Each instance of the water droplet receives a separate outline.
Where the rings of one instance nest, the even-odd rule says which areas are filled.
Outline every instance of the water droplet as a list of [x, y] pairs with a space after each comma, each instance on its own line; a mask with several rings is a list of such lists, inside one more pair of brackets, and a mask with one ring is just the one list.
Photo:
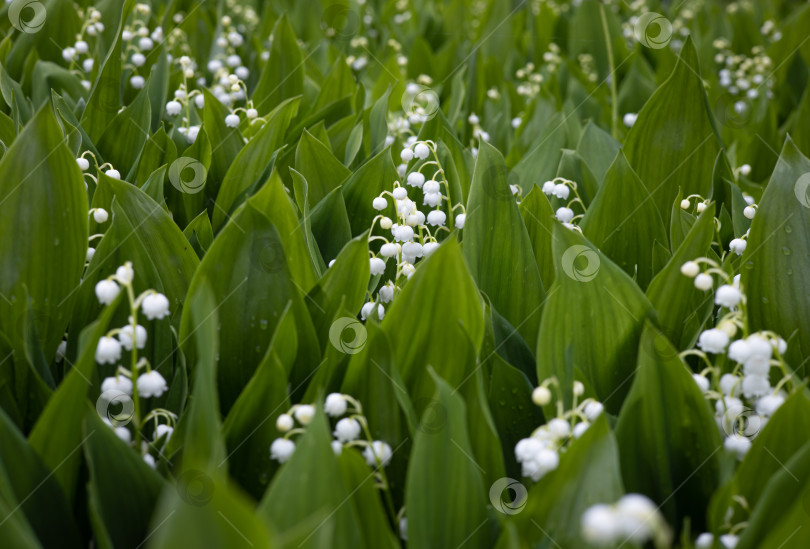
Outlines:
[[787, 255], [791, 255], [792, 252], [790, 248], [786, 247], [783, 247], [782, 250], [783, 254], [787, 256]]
[[793, 270], [791, 269], [787, 269], [786, 272], [787, 275], [789, 276], [793, 274]]
[[754, 265], [753, 261], [748, 260], [744, 265], [746, 269], [750, 270], [752, 269]]
[[266, 330], [267, 329], [269, 324], [267, 319], [261, 319], [260, 322], [260, 327], [262, 330]]
[[786, 225], [785, 228], [785, 232], [787, 233], [791, 233], [792, 231], [792, 226], [788, 225]]
[[766, 297], [761, 297], [761, 300], [763, 304], [764, 302], [766, 305], [769, 301], [770, 300]]
[[504, 400], [500, 400], [502, 401], [499, 401], [499, 405], [502, 406], [506, 406], [506, 402]]
[[55, 238], [54, 241], [54, 247], [59, 246], [60, 242], [60, 240], [59, 238]]

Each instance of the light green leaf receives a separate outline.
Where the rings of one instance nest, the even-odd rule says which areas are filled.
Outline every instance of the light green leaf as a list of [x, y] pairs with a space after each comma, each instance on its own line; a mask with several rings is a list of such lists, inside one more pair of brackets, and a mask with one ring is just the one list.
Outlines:
[[545, 293], [534, 255], [531, 241], [507, 181], [507, 170], [501, 155], [494, 147], [483, 141], [479, 150], [468, 202], [466, 207], [467, 219], [464, 229], [464, 256], [480, 290], [489, 296], [495, 309], [516, 328], [530, 347], [536, 347], [538, 330]]
[[748, 316], [751, 330], [772, 330], [788, 341], [787, 361], [801, 378], [808, 371], [807, 358], [810, 354], [810, 308], [806, 305], [810, 292], [810, 278], [804, 275], [810, 271], [810, 161], [798, 151], [792, 141], [787, 139], [773, 174], [759, 203], [757, 213], [752, 222], [746, 250], [743, 256], [742, 285], [748, 297]]
[[669, 79], [660, 86], [640, 111], [624, 142], [624, 149], [629, 161], [651, 195], [665, 224], [669, 222], [671, 213], [670, 208], [679, 188], [685, 196], [696, 194], [708, 196], [711, 186], [713, 166], [719, 145], [707, 107], [707, 102], [698, 66], [698, 59], [693, 40], [687, 37], [682, 48], [679, 60]]
[[619, 152], [616, 158], [604, 177], [604, 181], [585, 214], [580, 224], [584, 234], [604, 253], [609, 257], [629, 275], [634, 278], [642, 289], [646, 288], [653, 276], [653, 251], [655, 242], [666, 243], [668, 236], [659, 212], [639, 177], [628, 163], [623, 153]]
[[272, 39], [269, 58], [262, 71], [260, 79], [253, 93], [252, 100], [260, 112], [270, 109], [274, 109], [283, 101], [301, 94], [304, 88], [304, 59], [296, 37], [286, 15], [282, 15], [276, 23], [271, 34]]
[[638, 366], [631, 389], [622, 408], [616, 428], [616, 435], [620, 449], [623, 480], [628, 491], [645, 494], [661, 506], [661, 511], [671, 525], [677, 530], [687, 517], [695, 531], [705, 531], [706, 508], [711, 495], [717, 487], [720, 465], [721, 440], [711, 407], [692, 378], [690, 372], [666, 337], [647, 321], [641, 340], [638, 358]]
[[549, 291], [541, 322], [537, 348], [537, 369], [539, 381], [555, 375], [559, 381], [566, 406], [570, 406], [572, 384], [576, 380], [581, 381], [612, 414], [617, 412], [629, 388], [629, 381], [633, 374], [638, 345], [645, 317], [654, 315], [651, 305], [634, 281], [622, 270], [577, 232], [565, 228], [555, 221], [552, 240], [556, 273], [555, 283]]

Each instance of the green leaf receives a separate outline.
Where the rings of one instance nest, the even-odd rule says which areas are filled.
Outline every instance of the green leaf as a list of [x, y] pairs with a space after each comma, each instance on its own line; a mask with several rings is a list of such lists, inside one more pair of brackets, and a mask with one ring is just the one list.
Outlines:
[[29, 436], [29, 442], [45, 464], [52, 472], [62, 489], [68, 502], [74, 501], [81, 457], [81, 448], [88, 438], [82, 434], [82, 424], [87, 408], [88, 390], [91, 384], [89, 380], [96, 377], [95, 353], [98, 340], [106, 334], [112, 317], [123, 296], [119, 297], [103, 311], [98, 321], [86, 328], [80, 339], [86, 343], [80, 351], [79, 357], [44, 409]]
[[810, 503], [810, 442], [806, 442], [771, 478], [758, 504], [753, 508], [746, 528], [742, 533], [738, 546], [741, 549], [751, 549], [761, 547], [806, 547], [810, 542], [810, 529], [806, 529], [808, 510]]
[[651, 195], [665, 224], [669, 222], [671, 213], [670, 208], [679, 188], [687, 196], [693, 194], [708, 196], [711, 186], [713, 168], [719, 145], [707, 107], [707, 100], [699, 73], [697, 53], [691, 37], [686, 37], [679, 60], [671, 75], [656, 91], [645, 104], [625, 139], [624, 147], [627, 158]]
[[308, 196], [310, 205], [315, 206], [334, 189], [338, 188], [340, 184], [353, 173], [348, 169], [332, 154], [330, 149], [305, 130], [298, 144], [296, 151], [295, 161], [296, 169], [305, 177], [308, 184]]
[[187, 318], [189, 330], [181, 340], [185, 344], [191, 345], [192, 338], [196, 349], [196, 362], [193, 367], [195, 381], [189, 407], [184, 417], [184, 439], [182, 466], [184, 470], [195, 470], [212, 471], [222, 466], [226, 459], [226, 450], [221, 436], [216, 379], [220, 348], [217, 334], [220, 330], [219, 315], [220, 309], [211, 287], [206, 279], [195, 277], [195, 292], [189, 296], [189, 315], [184, 315], [184, 322]]
[[552, 232], [554, 212], [548, 199], [543, 193], [539, 186], [533, 185], [528, 193], [518, 206], [532, 244], [533, 250], [544, 288], [550, 288], [555, 277], [552, 248]]
[[798, 151], [792, 141], [788, 138], [773, 173], [760, 202], [751, 226], [746, 251], [743, 256], [742, 285], [748, 297], [748, 316], [751, 330], [773, 330], [788, 341], [786, 360], [801, 378], [810, 370], [807, 366], [807, 358], [810, 354], [810, 308], [806, 305], [810, 293], [810, 279], [802, 275], [810, 271], [810, 161]]
[[684, 240], [663, 269], [657, 274], [648, 287], [646, 294], [658, 314], [658, 326], [679, 351], [691, 346], [697, 332], [713, 309], [713, 293], [707, 294], [695, 288], [693, 279], [683, 275], [680, 270], [684, 263], [700, 257], [705, 257], [709, 251], [713, 237], [715, 227], [714, 223], [715, 205], [713, 202], [701, 213]]
[[318, 282], [314, 266], [306, 240], [304, 221], [298, 218], [292, 200], [279, 177], [278, 172], [274, 170], [267, 181], [261, 188], [249, 201], [252, 206], [271, 220], [279, 234], [284, 250], [284, 255], [288, 261], [287, 265], [293, 279], [303, 293], [309, 290]]
[[542, 317], [537, 349], [537, 371], [539, 381], [555, 375], [559, 381], [566, 406], [570, 406], [572, 384], [576, 380], [581, 381], [612, 414], [617, 412], [629, 388], [628, 382], [633, 374], [638, 346], [645, 317], [654, 315], [651, 305], [639, 288], [622, 270], [577, 232], [570, 230], [555, 222], [552, 242], [554, 253], [556, 276], [554, 285], [549, 291]]
[[230, 128], [225, 123], [225, 118], [231, 112], [216, 97], [209, 92], [207, 88], [203, 88], [204, 101], [203, 126], [209, 138], [212, 148], [212, 159], [206, 182], [206, 197], [212, 200], [216, 198], [226, 174], [237, 156], [244, 147], [244, 142], [238, 127]]
[[668, 242], [668, 235], [660, 215], [643, 183], [628, 163], [623, 153], [619, 152], [613, 163], [606, 173], [604, 180], [580, 224], [584, 234], [588, 236], [590, 241], [639, 283], [642, 289], [646, 288], [653, 276], [653, 251], [655, 242], [664, 243]]
[[[459, 245], [454, 238], [448, 238], [431, 255], [409, 280], [386, 313], [382, 326], [389, 338], [392, 354], [396, 359], [396, 365], [419, 415], [433, 396], [435, 383], [425, 370], [425, 365], [431, 365], [451, 386], [456, 387], [469, 378], [476, 367], [474, 357], [481, 344], [484, 329], [483, 308], [477, 289], [464, 261]], [[409, 326], [404, 332], [402, 326]], [[473, 356], [466, 356], [471, 351]]]
[[534, 255], [531, 241], [507, 181], [507, 170], [502, 157], [497, 150], [486, 142], [481, 142], [466, 210], [468, 216], [464, 229], [464, 256], [480, 290], [488, 295], [495, 309], [516, 328], [530, 347], [536, 347], [538, 330], [545, 293]]
[[214, 239], [210, 221], [207, 211], [203, 211], [188, 224], [183, 233], [194, 248], [200, 260], [210, 247]]
[[[466, 419], [467, 407], [461, 397], [455, 394], [451, 386], [430, 370], [435, 384], [434, 402], [442, 409], [444, 421], [433, 428], [420, 430], [416, 434], [409, 462], [405, 502], [408, 522], [408, 544], [417, 547], [491, 547], [488, 533], [485, 489], [479, 466], [471, 457], [472, 451]], [[453, 520], [447, 520], [448, 510], [453, 510]]]
[[[265, 216], [249, 203], [242, 207], [216, 238], [201, 262], [190, 284], [188, 295], [191, 300], [206, 280], [211, 286], [218, 306], [217, 311], [222, 323], [218, 332], [220, 358], [218, 366], [218, 386], [221, 409], [227, 413], [265, 355], [268, 342], [267, 334], [273, 333], [287, 302], [295, 296], [297, 302], [294, 306], [295, 316], [308, 315], [288, 270], [282, 241], [277, 230]], [[191, 315], [184, 310], [180, 326], [180, 341], [184, 341], [193, 329]], [[196, 360], [194, 349], [183, 347], [187, 357], [192, 365]]]
[[[87, 105], [81, 119], [81, 125], [94, 143], [98, 143], [100, 139], [117, 115], [121, 104], [122, 49], [121, 33], [126, 20], [121, 20], [118, 27], [115, 42], [107, 53], [95, 84], [90, 93]], [[134, 4], [134, 0], [128, 0], [130, 7]]]
[[266, 123], [238, 154], [225, 175], [216, 198], [216, 205], [212, 218], [212, 225], [216, 233], [221, 229], [227, 217], [252, 191], [266, 177], [273, 153], [284, 145], [284, 136], [291, 121], [298, 109], [300, 98], [285, 101], [266, 117]]
[[720, 452], [722, 444], [713, 413], [687, 367], [664, 335], [647, 322], [641, 340], [638, 359], [638, 366], [631, 389], [621, 410], [616, 428], [616, 436], [620, 447], [622, 474], [627, 491], [645, 494], [660, 505], [667, 522], [677, 529], [688, 516], [694, 531], [704, 531], [706, 510], [711, 495], [718, 486]]
[[102, 422], [95, 409], [88, 409], [84, 421], [84, 452], [90, 474], [88, 485], [88, 494], [91, 518], [96, 538], [109, 540], [109, 547], [135, 549], [147, 539], [150, 533], [149, 522], [164, 482], [160, 475], [144, 462], [139, 452], [121, 441], [111, 427]]
[[620, 150], [620, 143], [613, 138], [613, 137], [591, 121], [588, 121], [583, 130], [577, 145], [577, 150], [594, 175], [600, 183], [603, 181], [608, 170], [615, 160]]
[[[296, 439], [296, 448], [291, 458], [279, 470], [257, 509], [258, 516], [282, 529], [283, 533], [287, 533], [298, 525], [311, 524], [296, 547], [333, 547], [337, 548], [364, 547], [360, 518], [354, 505], [347, 504], [352, 495], [341, 473], [338, 461], [330, 445], [331, 439], [326, 418], [320, 408], [303, 435]], [[356, 452], [356, 449], [345, 448], [343, 452]]]
[[354, 173], [344, 184], [341, 189], [351, 228], [351, 237], [356, 236], [367, 231], [370, 221], [379, 213], [371, 207], [373, 199], [391, 186], [399, 177], [391, 157], [390, 148], [387, 148], [376, 156], [369, 160], [358, 169]]
[[[807, 440], [799, 434], [810, 431], [810, 401], [804, 391], [796, 391], [778, 409], [752, 441], [751, 447], [737, 470], [734, 480], [735, 491], [744, 497], [751, 507], [756, 506], [759, 502], [771, 481], [772, 476], [780, 471], [785, 463], [798, 453]], [[745, 415], [753, 413], [749, 411]]]
[[275, 468], [275, 463], [270, 461], [269, 449], [272, 442], [279, 434], [275, 424], [277, 417], [288, 410], [287, 382], [289, 370], [293, 367], [298, 344], [291, 304], [287, 304], [265, 354], [256, 371], [232, 407], [224, 423], [223, 430], [229, 454], [228, 461], [231, 476], [253, 497], [260, 501]]
[[325, 349], [330, 331], [329, 326], [341, 308], [359, 312], [364, 300], [369, 282], [369, 255], [367, 235], [363, 234], [348, 243], [336, 258], [335, 262], [313, 288], [308, 293], [306, 302], [316, 331], [320, 338], [321, 347]]
[[302, 94], [304, 87], [304, 60], [294, 32], [286, 16], [282, 15], [277, 21], [271, 34], [271, 40], [270, 55], [262, 71], [260, 79], [253, 93], [252, 100], [260, 112], [267, 109], [273, 109], [283, 101]]
[[[5, 258], [0, 267], [0, 332], [11, 334], [16, 330], [12, 300], [25, 298], [21, 293], [23, 283], [38, 312], [36, 328], [45, 357], [49, 360], [53, 357], [66, 329], [73, 304], [72, 297], [82, 275], [87, 247], [88, 224], [87, 217], [88, 205], [81, 173], [72, 154], [65, 144], [51, 108], [46, 105], [34, 117], [0, 160], [0, 256]], [[54, 276], [54, 265], [58, 265], [59, 276]]]
[[220, 475], [210, 476], [200, 471], [188, 470], [179, 476], [174, 486], [168, 486], [164, 489], [150, 525], [150, 530], [153, 534], [148, 541], [147, 549], [173, 549], [184, 546], [193, 547], [211, 547], [235, 549], [247, 549], [261, 547], [282, 547], [271, 526], [255, 514], [253, 502], [236, 490]]
[[148, 90], [143, 90], [132, 103], [114, 117], [108, 127], [97, 141], [97, 146], [105, 161], [110, 163], [122, 174], [134, 174], [137, 167], [136, 162], [140, 155], [146, 141], [150, 136], [149, 130], [151, 117]]
[[[0, 409], [0, 446], [3, 450], [0, 454], [0, 474], [9, 473], [8, 482], [19, 507], [8, 513], [0, 512], [4, 522], [14, 514], [24, 516], [44, 547], [82, 547], [79, 531], [67, 500], [57, 481], [17, 428], [2, 409]], [[0, 537], [8, 543], [7, 533], [0, 530]]]
[[352, 231], [341, 188], [337, 188], [332, 191], [317, 205], [313, 208], [310, 216], [312, 231], [318, 245], [322, 258], [336, 258], [340, 251], [352, 238]]

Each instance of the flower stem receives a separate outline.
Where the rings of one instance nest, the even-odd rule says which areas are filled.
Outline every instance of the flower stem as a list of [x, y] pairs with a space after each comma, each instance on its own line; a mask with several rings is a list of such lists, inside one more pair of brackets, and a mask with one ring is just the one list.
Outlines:
[[617, 88], [615, 74], [615, 63], [609, 30], [606, 15], [604, 3], [600, 2], [600, 14], [603, 30], [605, 37], [605, 43], [609, 66], [609, 73], [611, 97], [611, 133], [614, 138], [618, 138], [617, 132], [618, 120]]

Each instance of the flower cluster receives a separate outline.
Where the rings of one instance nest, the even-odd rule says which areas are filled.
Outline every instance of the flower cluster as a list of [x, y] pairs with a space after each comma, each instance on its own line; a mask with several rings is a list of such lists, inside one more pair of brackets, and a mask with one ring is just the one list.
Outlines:
[[[792, 379], [783, 358], [787, 348], [787, 342], [774, 332], [762, 331], [748, 334], [745, 310], [747, 299], [740, 286], [740, 275], [735, 275], [731, 281], [718, 287], [714, 295], [715, 304], [723, 311], [727, 311], [718, 321], [716, 326], [700, 333], [697, 344], [699, 348], [683, 352], [680, 356], [696, 355], [706, 364], [706, 368], [693, 376], [705, 397], [714, 404], [717, 423], [725, 437], [724, 446], [741, 460], [750, 448], [752, 440], [788, 396], [783, 389]], [[713, 287], [712, 272], [728, 280], [729, 276], [711, 259], [701, 258], [685, 263], [681, 268], [682, 274], [694, 278], [696, 288], [706, 291]], [[773, 367], [781, 370], [782, 375], [775, 386], [771, 385]], [[701, 274], [699, 262], [713, 265]], [[732, 368], [723, 368], [717, 364], [729, 364]], [[742, 329], [743, 336], [734, 340]], [[714, 364], [708, 356], [713, 354]]]
[[[367, 464], [371, 467], [381, 469], [389, 464], [393, 456], [393, 451], [385, 441], [373, 440], [369, 432], [367, 418], [363, 415], [361, 403], [349, 395], [331, 392], [325, 399], [324, 410], [329, 417], [336, 421], [334, 426], [332, 446], [335, 455], [340, 455], [346, 447], [354, 447], [362, 449], [362, 454]], [[270, 458], [284, 464], [295, 452], [295, 443], [292, 437], [301, 434], [314, 417], [316, 411], [315, 406], [308, 404], [297, 404], [276, 419], [276, 428], [285, 435], [272, 441], [270, 449]]]
[[[590, 397], [578, 402], [584, 393], [584, 385], [576, 380], [573, 385], [573, 408], [567, 411], [563, 410], [563, 402], [561, 398], [557, 398], [557, 416], [533, 431], [530, 437], [522, 439], [515, 445], [515, 457], [522, 467], [522, 476], [531, 478], [535, 482], [558, 467], [561, 453], [566, 451], [571, 441], [582, 436], [592, 421], [596, 420], [604, 409], [601, 403]], [[552, 393], [549, 387], [555, 387], [559, 392], [559, 381], [553, 377], [546, 380], [532, 392], [532, 401], [539, 406], [545, 406], [551, 403]]]
[[[370, 268], [371, 276], [384, 275], [386, 268], [386, 261], [392, 257], [396, 263], [396, 271], [393, 279], [383, 283], [378, 292], [378, 303], [369, 300], [361, 309], [361, 318], [366, 320], [377, 307], [378, 318], [382, 319], [384, 312], [383, 303], [390, 303], [399, 291], [402, 284], [414, 274], [417, 261], [421, 258], [429, 256], [438, 246], [438, 232], [443, 231], [449, 232], [447, 215], [441, 204], [445, 201], [450, 212], [461, 209], [462, 213], [455, 216], [454, 227], [463, 228], [466, 218], [463, 204], [451, 206], [447, 181], [436, 152], [436, 144], [431, 141], [418, 141], [409, 139], [401, 154], [400, 175], [405, 178], [405, 186], [396, 180], [391, 191], [386, 190], [372, 201], [373, 208], [381, 212], [389, 207], [388, 197], [392, 198], [396, 213], [396, 222], [382, 213], [373, 219], [371, 229], [378, 223], [380, 228], [391, 233], [391, 239], [384, 236], [371, 236], [368, 242], [379, 241], [383, 242], [376, 254], [371, 251]], [[412, 187], [411, 193], [422, 191], [422, 205], [431, 208], [427, 213], [419, 209], [419, 204], [410, 197], [408, 187]], [[419, 167], [407, 174], [407, 163], [417, 159]], [[432, 166], [436, 168], [429, 180], [423, 172]]]
[[714, 57], [715, 63], [720, 67], [718, 73], [719, 83], [734, 99], [733, 108], [737, 115], [743, 116], [752, 109], [753, 102], [762, 95], [762, 87], [766, 88], [763, 94], [769, 98], [773, 96], [772, 88], [773, 82], [769, 75], [773, 68], [772, 60], [766, 55], [765, 50], [762, 46], [756, 46], [751, 49], [751, 56], [736, 54], [730, 49], [731, 44], [725, 37], [714, 40], [713, 45], [717, 52]]
[[95, 67], [95, 60], [91, 52], [91, 46], [89, 42], [105, 30], [105, 26], [101, 19], [102, 14], [96, 8], [91, 8], [87, 12], [82, 14], [84, 20], [80, 31], [76, 36], [74, 44], [63, 49], [62, 54], [63, 59], [70, 64], [71, 69], [76, 66], [81, 67], [81, 70], [76, 71], [81, 79], [82, 86], [89, 91], [91, 87], [91, 82], [87, 79]]
[[630, 542], [640, 546], [652, 540], [656, 547], [670, 547], [672, 538], [672, 531], [654, 503], [644, 495], [631, 493], [625, 495], [614, 504], [597, 504], [590, 507], [582, 514], [581, 523], [583, 538], [590, 543], [601, 546], [612, 546], [618, 543], [623, 544]]
[[[584, 204], [578, 194], [576, 182], [561, 177], [557, 177], [543, 183], [542, 188], [543, 193], [547, 195], [549, 199], [556, 198], [561, 206], [556, 209], [555, 216], [563, 225], [570, 229], [575, 227], [572, 222], [582, 217], [585, 214], [575, 215], [572, 207], [578, 202], [584, 211], [585, 207]], [[574, 193], [574, 197], [568, 202], [571, 191]]]
[[[97, 363], [116, 365], [121, 359], [123, 350], [130, 352], [130, 369], [118, 364], [113, 376], [104, 378], [101, 385], [101, 398], [111, 402], [122, 397], [128, 400], [131, 396], [134, 408], [133, 420], [136, 444], [140, 442], [142, 426], [154, 420], [154, 442], [167, 441], [171, 435], [176, 418], [175, 414], [160, 408], [154, 409], [141, 419], [140, 400], [161, 397], [168, 389], [167, 382], [157, 370], [153, 369], [145, 357], [138, 357], [138, 351], [145, 348], [148, 336], [147, 328], [138, 323], [139, 311], [149, 320], [158, 320], [169, 316], [169, 302], [165, 295], [150, 289], [136, 297], [133, 288], [134, 272], [131, 262], [126, 262], [111, 276], [98, 282], [95, 287], [95, 294], [101, 304], [110, 305], [117, 299], [122, 289], [127, 293], [130, 312], [127, 325], [111, 330], [100, 338], [96, 346], [95, 359]], [[131, 443], [131, 434], [126, 427], [104, 418], [115, 430], [116, 434], [127, 443]], [[154, 467], [154, 458], [149, 452], [149, 444], [143, 443], [141, 449], [144, 460]]]

